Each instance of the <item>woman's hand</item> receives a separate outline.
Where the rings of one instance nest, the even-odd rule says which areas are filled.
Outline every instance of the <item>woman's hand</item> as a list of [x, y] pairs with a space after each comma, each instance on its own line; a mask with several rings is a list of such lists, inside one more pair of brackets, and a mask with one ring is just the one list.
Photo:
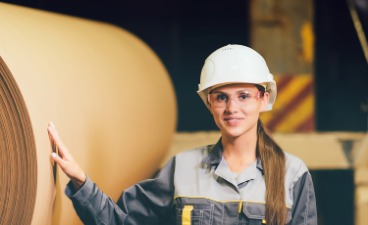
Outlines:
[[55, 144], [58, 149], [58, 154], [54, 152], [51, 155], [53, 159], [60, 167], [63, 171], [71, 180], [75, 188], [78, 189], [82, 186], [86, 179], [86, 176], [84, 172], [74, 160], [72, 156], [62, 142], [59, 136], [55, 126], [53, 123], [49, 123], [47, 129], [49, 136], [51, 144], [53, 145]]

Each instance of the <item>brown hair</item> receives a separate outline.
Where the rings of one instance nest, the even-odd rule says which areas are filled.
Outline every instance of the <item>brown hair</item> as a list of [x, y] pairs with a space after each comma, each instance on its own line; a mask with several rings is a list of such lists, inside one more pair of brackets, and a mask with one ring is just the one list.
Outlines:
[[285, 174], [285, 156], [283, 151], [272, 138], [269, 131], [264, 127], [260, 119], [258, 119], [257, 136], [258, 136], [257, 145], [257, 154], [260, 158], [262, 163], [264, 176], [265, 180], [266, 190], [266, 211], [265, 218], [268, 225], [284, 225], [286, 221], [286, 215], [285, 190], [284, 186]]

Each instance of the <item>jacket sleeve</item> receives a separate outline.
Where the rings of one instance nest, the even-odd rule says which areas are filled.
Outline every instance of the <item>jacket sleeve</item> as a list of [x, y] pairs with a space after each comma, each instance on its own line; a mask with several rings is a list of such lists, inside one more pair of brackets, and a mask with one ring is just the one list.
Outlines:
[[312, 178], [308, 171], [303, 174], [294, 186], [293, 195], [294, 201], [292, 209], [292, 218], [291, 225], [317, 225], [317, 212], [315, 195], [313, 183]]
[[71, 199], [74, 207], [78, 215], [84, 224], [92, 225], [97, 224], [102, 225], [136, 225], [140, 224], [159, 225], [170, 221], [172, 215], [174, 188], [174, 184], [175, 158], [172, 158], [165, 166], [155, 178], [142, 181], [124, 191], [116, 203], [99, 189], [95, 183], [88, 178], [82, 187], [75, 192], [70, 181], [65, 191], [66, 195]]

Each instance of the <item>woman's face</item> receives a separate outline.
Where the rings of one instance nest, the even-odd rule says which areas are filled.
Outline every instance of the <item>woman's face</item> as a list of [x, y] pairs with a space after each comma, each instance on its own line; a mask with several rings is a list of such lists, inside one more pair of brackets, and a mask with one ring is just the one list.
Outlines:
[[214, 120], [223, 135], [234, 138], [249, 134], [256, 132], [259, 113], [265, 109], [267, 105], [269, 97], [269, 93], [263, 93], [257, 89], [257, 88], [254, 84], [238, 83], [236, 84], [232, 84], [226, 85], [213, 89], [208, 96], [208, 100], [210, 105], [210, 110], [214, 118]]

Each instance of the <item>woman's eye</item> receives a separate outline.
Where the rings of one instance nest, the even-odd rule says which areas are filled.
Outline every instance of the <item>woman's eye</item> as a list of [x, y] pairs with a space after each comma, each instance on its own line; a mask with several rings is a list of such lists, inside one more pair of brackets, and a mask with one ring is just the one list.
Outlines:
[[227, 96], [224, 94], [219, 94], [216, 96], [216, 100], [219, 101], [226, 101], [227, 100]]
[[239, 95], [239, 100], [244, 100], [250, 97], [249, 94], [243, 94]]

